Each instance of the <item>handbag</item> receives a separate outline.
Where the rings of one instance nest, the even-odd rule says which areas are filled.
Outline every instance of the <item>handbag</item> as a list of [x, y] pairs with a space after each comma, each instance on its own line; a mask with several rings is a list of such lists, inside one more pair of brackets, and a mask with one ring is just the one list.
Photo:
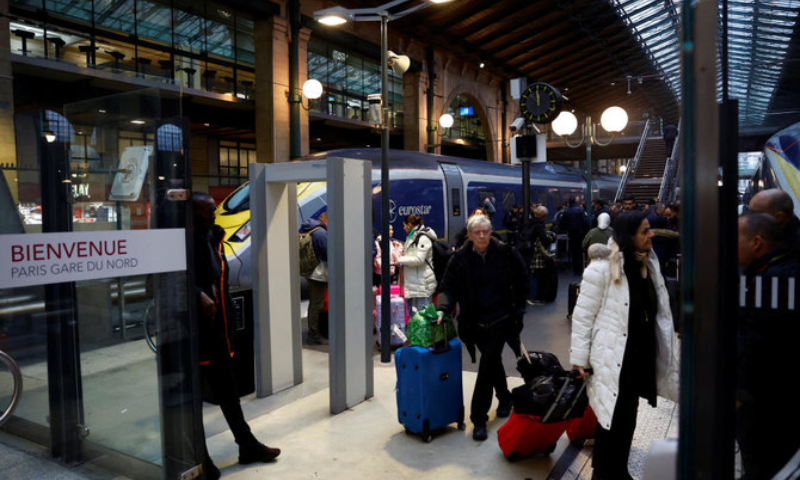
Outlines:
[[533, 270], [538, 270], [547, 268], [551, 268], [555, 266], [555, 259], [542, 244], [539, 238], [537, 238], [534, 244], [534, 253], [531, 268]]

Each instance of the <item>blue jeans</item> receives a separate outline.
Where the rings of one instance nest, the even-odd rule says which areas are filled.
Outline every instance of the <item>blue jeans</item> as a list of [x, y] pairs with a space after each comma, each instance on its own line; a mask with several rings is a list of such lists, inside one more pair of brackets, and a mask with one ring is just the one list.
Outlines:
[[428, 305], [432, 303], [432, 297], [419, 297], [417, 298], [408, 298], [407, 301], [409, 309], [409, 316], [413, 316], [417, 312], [422, 310]]

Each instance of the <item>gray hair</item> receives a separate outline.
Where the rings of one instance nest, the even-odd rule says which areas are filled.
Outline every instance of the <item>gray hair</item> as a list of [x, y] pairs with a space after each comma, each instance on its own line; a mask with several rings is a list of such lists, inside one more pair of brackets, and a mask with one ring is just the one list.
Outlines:
[[467, 223], [467, 231], [471, 233], [476, 227], [483, 226], [487, 227], [492, 231], [492, 226], [491, 221], [488, 217], [480, 215], [475, 215], [470, 217]]

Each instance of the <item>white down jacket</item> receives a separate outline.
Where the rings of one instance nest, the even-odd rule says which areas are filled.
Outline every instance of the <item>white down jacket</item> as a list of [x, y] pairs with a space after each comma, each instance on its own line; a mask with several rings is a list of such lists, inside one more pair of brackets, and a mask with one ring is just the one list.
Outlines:
[[436, 234], [431, 228], [422, 226], [405, 242], [404, 254], [397, 260], [403, 265], [404, 291], [406, 298], [423, 298], [432, 296], [436, 290], [437, 284], [435, 274], [432, 268], [433, 262], [433, 253], [432, 249], [433, 241], [437, 238]]
[[[601, 426], [610, 429], [616, 402], [621, 368], [627, 342], [630, 288], [622, 266], [623, 256], [612, 238], [607, 245], [594, 244], [589, 256], [593, 259], [583, 274], [579, 297], [573, 312], [570, 357], [571, 364], [595, 369], [586, 386], [590, 402]], [[657, 394], [674, 401], [678, 400], [679, 380], [679, 345], [674, 330], [667, 289], [660, 271], [657, 257], [651, 250], [648, 254], [647, 267], [650, 279], [654, 279], [658, 300], [658, 307], [656, 331], [657, 341], [656, 380]]]

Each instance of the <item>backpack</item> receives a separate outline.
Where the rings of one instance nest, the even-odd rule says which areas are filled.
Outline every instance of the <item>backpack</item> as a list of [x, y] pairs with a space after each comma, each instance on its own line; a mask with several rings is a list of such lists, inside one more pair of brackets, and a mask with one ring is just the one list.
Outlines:
[[437, 283], [437, 285], [440, 285], [444, 277], [445, 272], [450, 259], [454, 252], [452, 247], [447, 241], [434, 239], [429, 236], [422, 234], [417, 236], [413, 244], [417, 246], [422, 235], [425, 235], [432, 241], [432, 263], [428, 263], [428, 264], [434, 272]]
[[317, 258], [313, 248], [312, 233], [322, 227], [318, 226], [306, 232], [299, 233], [299, 272], [301, 276], [306, 277], [310, 276], [312, 274], [319, 263], [319, 259]]

